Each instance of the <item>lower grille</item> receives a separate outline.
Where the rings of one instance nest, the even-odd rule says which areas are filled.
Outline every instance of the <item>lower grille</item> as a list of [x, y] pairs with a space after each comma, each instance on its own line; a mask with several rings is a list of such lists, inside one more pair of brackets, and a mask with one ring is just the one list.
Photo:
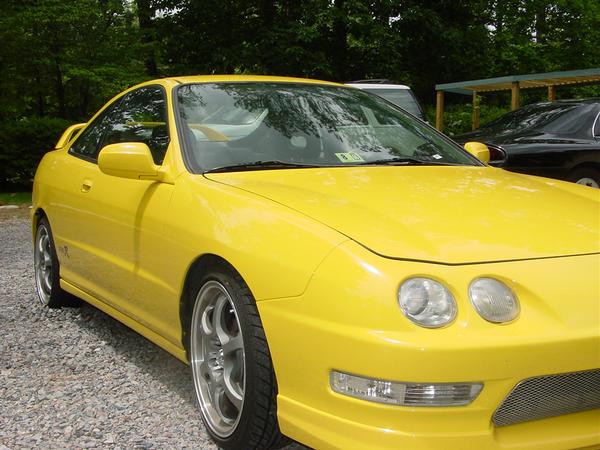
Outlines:
[[496, 426], [504, 426], [534, 420], [577, 412], [600, 408], [600, 368], [595, 370], [537, 377], [520, 382], [505, 399], [493, 415], [493, 421]]

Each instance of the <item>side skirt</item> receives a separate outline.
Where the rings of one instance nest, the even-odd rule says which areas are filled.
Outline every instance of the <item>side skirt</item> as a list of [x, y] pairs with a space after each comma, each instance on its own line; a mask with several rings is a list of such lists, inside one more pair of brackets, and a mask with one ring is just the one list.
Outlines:
[[167, 340], [160, 335], [124, 314], [116, 309], [97, 299], [91, 295], [62, 279], [61, 278], [60, 285], [62, 289], [94, 306], [143, 336], [161, 348], [165, 350], [183, 362], [189, 365], [185, 350]]

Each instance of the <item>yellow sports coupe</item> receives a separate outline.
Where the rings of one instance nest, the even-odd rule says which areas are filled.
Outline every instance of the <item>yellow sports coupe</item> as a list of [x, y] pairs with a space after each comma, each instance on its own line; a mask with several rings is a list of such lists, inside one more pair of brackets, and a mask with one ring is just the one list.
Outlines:
[[86, 124], [73, 125], [43, 159], [35, 177], [32, 214], [36, 287], [42, 304], [57, 308], [78, 297], [113, 316], [190, 365], [201, 416], [212, 439], [222, 449], [274, 449], [294, 440], [316, 449], [546, 450], [600, 447], [600, 191], [580, 185], [511, 173], [484, 165], [488, 149], [473, 142], [466, 151], [426, 124], [380, 98], [348, 86], [305, 79], [250, 76], [198, 76], [155, 80], [132, 88], [115, 97]]

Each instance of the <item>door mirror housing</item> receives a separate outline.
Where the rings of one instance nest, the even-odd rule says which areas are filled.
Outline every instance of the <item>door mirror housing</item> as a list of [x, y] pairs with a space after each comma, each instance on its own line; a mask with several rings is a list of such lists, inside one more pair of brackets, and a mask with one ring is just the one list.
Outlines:
[[478, 142], [468, 142], [464, 144], [465, 151], [466, 150], [481, 161], [487, 164], [490, 160], [490, 153], [489, 149], [485, 144]]
[[158, 180], [160, 175], [159, 166], [155, 165], [149, 148], [145, 143], [135, 142], [120, 143], [112, 144], [103, 147], [98, 156], [98, 166], [103, 173], [114, 176], [123, 178], [149, 180]]

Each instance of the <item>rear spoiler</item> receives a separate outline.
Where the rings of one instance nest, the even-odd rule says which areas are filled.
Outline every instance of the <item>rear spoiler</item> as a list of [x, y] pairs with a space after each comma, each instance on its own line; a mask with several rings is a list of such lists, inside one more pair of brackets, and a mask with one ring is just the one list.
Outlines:
[[66, 129], [56, 144], [54, 149], [60, 149], [64, 147], [86, 124], [87, 123], [80, 123], [71, 126]]

